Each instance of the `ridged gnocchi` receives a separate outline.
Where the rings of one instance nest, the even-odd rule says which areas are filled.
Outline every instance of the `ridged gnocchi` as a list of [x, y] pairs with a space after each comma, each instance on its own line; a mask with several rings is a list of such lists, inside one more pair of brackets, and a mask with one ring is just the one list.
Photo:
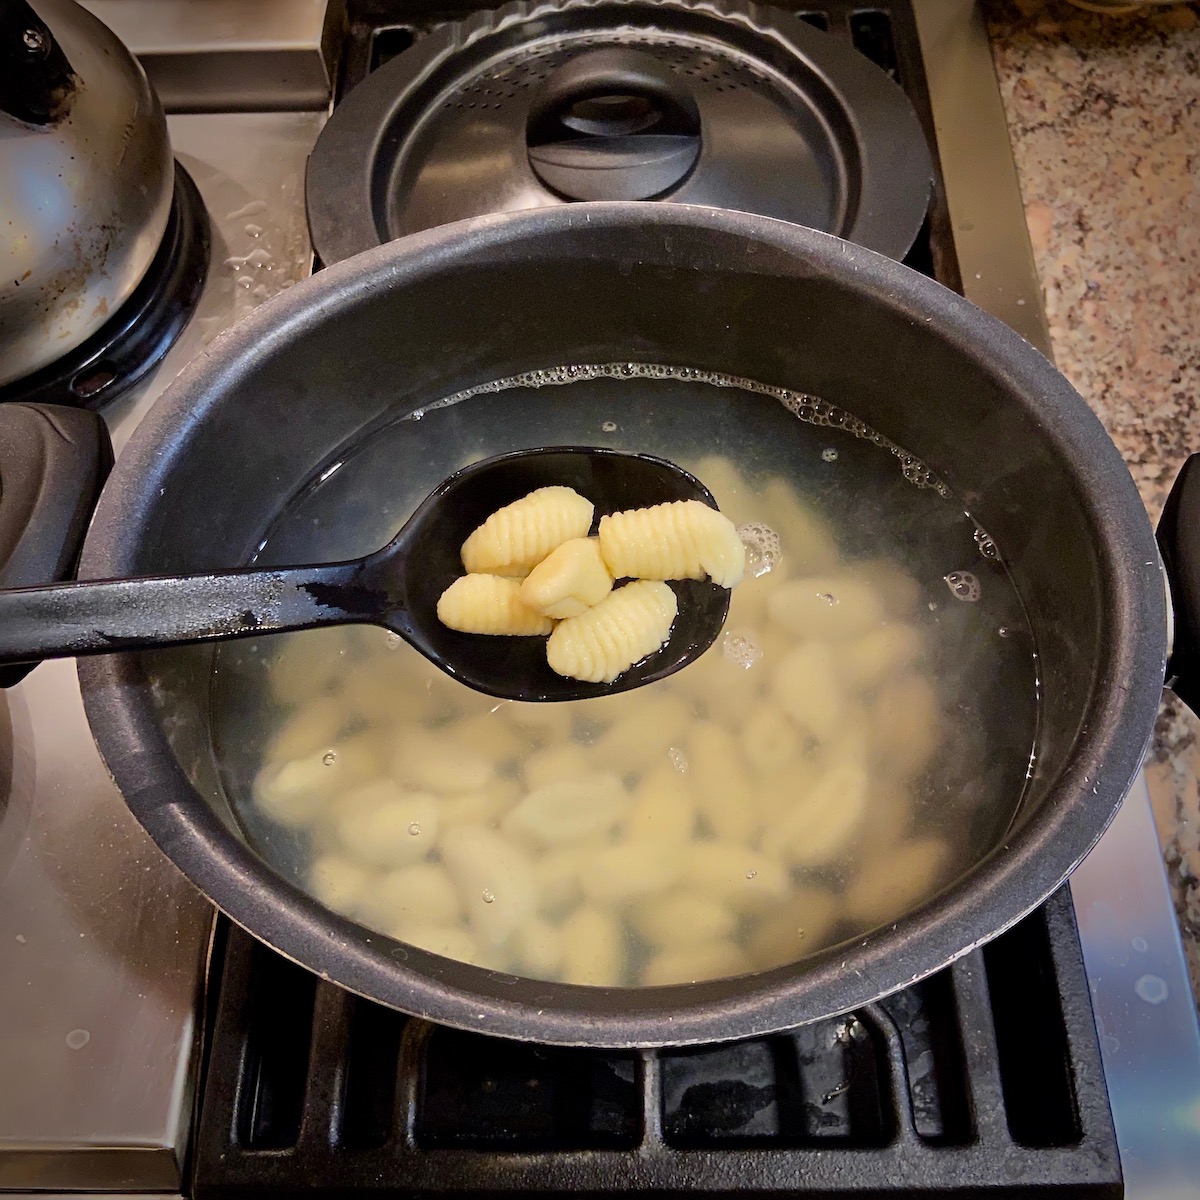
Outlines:
[[468, 574], [485, 573], [522, 577], [565, 541], [586, 537], [592, 522], [594, 507], [592, 503], [569, 487], [551, 486], [538, 489], [496, 511], [465, 540], [461, 552], [463, 565]]
[[697, 500], [681, 500], [602, 516], [599, 525], [599, 545], [605, 562], [614, 578], [630, 577], [655, 580], [711, 578], [718, 585], [731, 589], [741, 582], [745, 565], [745, 548], [732, 522], [720, 512]]
[[541, 488], [497, 511], [469, 536], [460, 553], [468, 574], [449, 585], [438, 600], [437, 613], [443, 625], [464, 632], [495, 635], [549, 635], [547, 661], [554, 672], [588, 682], [607, 683], [665, 644], [678, 606], [671, 589], [627, 585], [618, 599], [613, 594], [614, 577], [631, 577], [635, 584], [710, 577], [718, 584], [732, 589], [743, 577], [746, 549], [730, 519], [700, 501], [682, 501], [605, 515], [600, 522], [602, 536], [586, 537], [594, 513], [591, 503], [568, 487]]
[[618, 778], [610, 774], [598, 774], [590, 778], [551, 783], [527, 794], [509, 813], [501, 825], [507, 834], [546, 846], [582, 840], [613, 827], [629, 805], [628, 795]]
[[437, 615], [442, 624], [461, 632], [489, 635], [526, 636], [547, 634], [553, 629], [553, 621], [546, 615], [527, 605], [523, 598], [522, 583], [517, 580], [490, 574], [468, 574], [452, 582], [438, 600]]
[[677, 601], [674, 593], [666, 583], [636, 580], [612, 592], [596, 606], [577, 616], [561, 621], [551, 634], [547, 646], [548, 661], [553, 670], [561, 675], [590, 682], [610, 683], [631, 666], [661, 648], [667, 640], [677, 612]]

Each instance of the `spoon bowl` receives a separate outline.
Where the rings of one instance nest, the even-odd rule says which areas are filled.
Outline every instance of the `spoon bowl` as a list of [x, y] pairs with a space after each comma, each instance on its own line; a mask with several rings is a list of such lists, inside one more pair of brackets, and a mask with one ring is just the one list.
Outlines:
[[197, 575], [86, 582], [0, 592], [0, 664], [227, 639], [336, 624], [369, 623], [394, 631], [444, 672], [470, 688], [502, 699], [539, 702], [585, 699], [626, 691], [668, 676], [703, 654], [718, 637], [728, 613], [731, 592], [708, 581], [671, 580], [679, 610], [665, 645], [607, 684], [561, 677], [548, 666], [544, 637], [470, 635], [444, 627], [436, 615], [438, 597], [464, 571], [459, 552], [468, 535], [496, 510], [540, 487], [569, 486], [594, 503], [596, 515], [680, 500], [699, 500], [716, 509], [712, 494], [691, 474], [662, 458], [592, 447], [554, 447], [506, 453], [466, 467], [435, 488], [388, 545], [365, 557], [341, 563], [266, 569], [242, 569]]

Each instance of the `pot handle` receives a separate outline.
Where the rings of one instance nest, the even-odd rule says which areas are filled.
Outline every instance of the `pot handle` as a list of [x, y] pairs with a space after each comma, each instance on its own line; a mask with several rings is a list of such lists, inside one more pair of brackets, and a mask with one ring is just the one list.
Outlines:
[[71, 66], [50, 30], [25, 0], [4, 0], [0, 5], [0, 111], [29, 125], [44, 126], [56, 124], [66, 116], [75, 94], [77, 81]]
[[697, 103], [682, 77], [646, 52], [629, 48], [595, 50], [573, 59], [553, 73], [532, 100], [526, 124], [527, 153], [531, 169], [543, 184], [567, 200], [642, 200], [659, 196], [684, 181], [695, 165], [701, 151], [701, 123]]
[[1171, 489], [1156, 531], [1156, 536], [1170, 585], [1174, 620], [1174, 638], [1168, 666], [1166, 684], [1194, 711], [1200, 713], [1200, 454], [1193, 454], [1186, 460]]
[[[93, 508], [114, 459], [106, 424], [96, 413], [67, 406], [7, 403], [0, 407], [0, 589], [22, 588], [72, 578]], [[0, 667], [0, 689], [15, 685], [33, 669], [36, 661]]]

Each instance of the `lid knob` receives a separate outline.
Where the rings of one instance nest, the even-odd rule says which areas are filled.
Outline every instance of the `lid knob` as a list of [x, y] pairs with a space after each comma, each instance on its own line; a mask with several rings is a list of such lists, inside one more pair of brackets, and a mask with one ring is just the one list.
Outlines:
[[526, 139], [530, 167], [542, 183], [567, 200], [643, 200], [661, 196], [684, 181], [695, 166], [701, 150], [701, 122], [695, 99], [681, 77], [646, 52], [629, 48], [601, 49], [577, 56], [552, 74], [533, 99], [527, 120]]

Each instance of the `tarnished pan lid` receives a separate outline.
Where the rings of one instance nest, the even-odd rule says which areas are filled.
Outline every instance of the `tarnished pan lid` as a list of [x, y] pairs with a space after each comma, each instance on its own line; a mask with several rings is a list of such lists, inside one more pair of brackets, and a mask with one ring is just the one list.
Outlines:
[[71, 0], [36, 0], [36, 14], [25, 5], [15, 6], [0, 23], [0, 34], [34, 55], [64, 54], [69, 85], [54, 110], [39, 121], [18, 105], [13, 116], [0, 105], [0, 386], [25, 377], [77, 347], [111, 317], [142, 280], [163, 239], [170, 212], [174, 177], [164, 114], [140, 66], [107, 27]]
[[753, 212], [829, 232], [899, 259], [909, 250], [925, 215], [931, 184], [931, 159], [917, 115], [898, 85], [851, 46], [775, 9], [679, 0], [572, 0], [548, 4], [519, 3], [440, 28], [374, 72], [339, 104], [310, 156], [306, 186], [310, 229], [317, 254], [327, 264], [411, 232], [487, 213], [601, 199], [661, 200]]

